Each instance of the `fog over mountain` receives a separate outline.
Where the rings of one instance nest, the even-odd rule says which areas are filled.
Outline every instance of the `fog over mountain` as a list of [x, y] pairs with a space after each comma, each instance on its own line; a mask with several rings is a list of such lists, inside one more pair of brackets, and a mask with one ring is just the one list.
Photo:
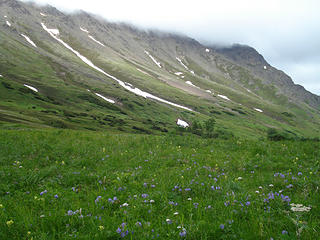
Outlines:
[[122, 0], [118, 1], [76, 0], [65, 1], [61, 0], [34, 0], [40, 4], [49, 4], [61, 10], [69, 12], [81, 9], [104, 17], [110, 21], [121, 21], [130, 23], [142, 28], [149, 28], [185, 34], [207, 44], [209, 43], [227, 45], [235, 43], [246, 44], [255, 48], [272, 64], [278, 68], [283, 70], [293, 78], [294, 82], [302, 85], [308, 90], [316, 94], [320, 95], [320, 31], [320, 16], [318, 12], [320, 2], [316, 0], [301, 1], [295, 0], [288, 0], [278, 1], [274, 0], [262, 1], [253, 1], [249, 0], [239, 1], [235, 0], [217, 1], [169, 1], [153, 2], [145, 0], [133, 1]]

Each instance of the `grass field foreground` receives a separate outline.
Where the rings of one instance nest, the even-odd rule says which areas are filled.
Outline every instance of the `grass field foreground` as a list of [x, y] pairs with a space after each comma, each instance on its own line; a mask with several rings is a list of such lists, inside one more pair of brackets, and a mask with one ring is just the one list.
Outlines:
[[121, 134], [117, 135], [100, 132], [61, 130], [1, 130], [0, 138], [0, 239], [177, 239], [317, 239], [320, 234], [320, 215], [319, 172], [320, 146], [319, 142], [305, 141], [285, 141], [277, 142], [234, 139], [230, 140], [203, 139], [192, 136], [153, 136]]

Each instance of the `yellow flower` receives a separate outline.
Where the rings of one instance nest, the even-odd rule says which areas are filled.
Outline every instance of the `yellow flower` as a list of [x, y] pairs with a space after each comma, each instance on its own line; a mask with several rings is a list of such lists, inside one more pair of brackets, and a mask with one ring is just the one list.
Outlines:
[[31, 232], [29, 231], [26, 233], [29, 235], [31, 235]]
[[0, 208], [3, 208], [3, 204], [0, 204]]
[[63, 161], [60, 163], [63, 165], [66, 163]]
[[6, 222], [6, 223], [8, 227], [12, 225], [14, 222], [13, 220], [10, 220]]
[[104, 226], [101, 226], [100, 224], [99, 229], [100, 231], [104, 230]]

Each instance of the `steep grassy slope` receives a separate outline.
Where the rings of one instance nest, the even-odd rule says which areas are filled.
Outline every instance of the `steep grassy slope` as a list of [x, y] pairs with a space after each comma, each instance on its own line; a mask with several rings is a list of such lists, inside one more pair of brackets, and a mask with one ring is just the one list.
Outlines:
[[[160, 133], [174, 130], [178, 117], [190, 123], [196, 120], [204, 120], [213, 117], [217, 120], [217, 127], [234, 132], [236, 136], [258, 137], [265, 134], [269, 127], [283, 129], [293, 135], [310, 137], [319, 136], [320, 123], [319, 106], [316, 101], [317, 97], [307, 93], [305, 98], [293, 98], [292, 92], [282, 91], [275, 81], [268, 83], [269, 75], [260, 75], [252, 68], [232, 59], [214, 48], [209, 48], [190, 38], [168, 34], [141, 31], [123, 24], [112, 24], [83, 12], [72, 15], [66, 15], [51, 7], [40, 7], [30, 4], [26, 4], [15, 1], [1, 1], [0, 16], [0, 47], [1, 51], [0, 60], [0, 101], [0, 125], [5, 128], [28, 127], [60, 127], [64, 128], [121, 131], [131, 132]], [[96, 67], [130, 85], [167, 101], [184, 106], [194, 111], [188, 111], [159, 101], [141, 97], [123, 88], [113, 79], [103, 74], [85, 63], [69, 49], [52, 37], [43, 29], [42, 22], [49, 28], [59, 30], [59, 38], [80, 54], [90, 60]], [[116, 102], [114, 104], [108, 103], [94, 93], [100, 94]], [[37, 47], [32, 46], [21, 34], [27, 35]], [[38, 90], [37, 94], [23, 85], [33, 86]], [[274, 80], [275, 74], [269, 77]], [[10, 27], [5, 21], [10, 21]]]

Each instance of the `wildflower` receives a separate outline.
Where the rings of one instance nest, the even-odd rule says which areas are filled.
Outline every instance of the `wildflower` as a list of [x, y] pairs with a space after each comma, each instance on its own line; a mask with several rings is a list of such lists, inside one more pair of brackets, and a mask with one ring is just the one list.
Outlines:
[[146, 187], [147, 187], [147, 183], [144, 183], [143, 186]]
[[121, 229], [118, 227], [116, 231], [117, 233], [121, 233]]
[[185, 188], [185, 191], [191, 191], [191, 188]]
[[193, 199], [191, 198], [186, 199], [189, 201], [190, 201]]
[[58, 195], [56, 195], [58, 194], [54, 195], [54, 198], [58, 199]]
[[146, 198], [150, 195], [146, 194], [142, 194], [142, 196], [141, 194], [142, 198]]
[[242, 180], [243, 178], [242, 177], [238, 177], [237, 180]]
[[283, 230], [282, 233], [284, 235], [289, 233], [285, 230]]
[[224, 227], [224, 224], [221, 224], [220, 226], [220, 230], [221, 228], [223, 231]]
[[166, 222], [169, 224], [173, 223], [172, 222], [170, 219], [166, 219]]
[[6, 222], [7, 226], [9, 227], [15, 222], [12, 220], [10, 220]]
[[298, 176], [301, 176], [302, 174], [302, 172], [298, 172]]
[[245, 205], [248, 206], [251, 204], [250, 201], [247, 201]]
[[31, 232], [29, 231], [28, 230], [27, 235], [31, 235]]
[[311, 209], [311, 207], [307, 207], [302, 205], [303, 204], [296, 204], [292, 203], [291, 205], [290, 203], [291, 209], [292, 211], [297, 212], [309, 212]]
[[258, 190], [254, 192], [258, 193], [256, 194], [259, 194], [259, 191]]
[[150, 203], [154, 203], [155, 201], [151, 199], [150, 202]]
[[41, 196], [46, 193], [47, 193], [47, 190], [45, 190], [39, 194], [41, 195]]
[[286, 188], [292, 188], [294, 186], [292, 184], [288, 184], [290, 185], [286, 186]]
[[193, 203], [194, 207], [197, 208], [198, 208], [199, 203]]
[[178, 215], [180, 213], [176, 212], [175, 211], [174, 215]]
[[126, 207], [130, 205], [127, 203], [122, 204], [120, 207]]
[[101, 226], [98, 227], [100, 231], [104, 230], [104, 226], [99, 225]]
[[179, 233], [180, 238], [181, 237], [185, 237], [187, 233], [184, 229], [183, 231]]
[[68, 210], [67, 215], [69, 216], [71, 216], [75, 213], [71, 210]]
[[3, 208], [3, 204], [0, 204], [0, 208]]
[[155, 184], [154, 186], [152, 183], [151, 188], [155, 188]]
[[99, 196], [98, 196], [95, 201], [96, 205], [98, 203], [96, 202], [100, 202], [98, 201], [103, 197]]
[[269, 187], [273, 187], [274, 185], [273, 184], [269, 184]]
[[137, 223], [136, 221], [136, 226], [141, 227], [142, 225], [142, 223], [138, 221]]

